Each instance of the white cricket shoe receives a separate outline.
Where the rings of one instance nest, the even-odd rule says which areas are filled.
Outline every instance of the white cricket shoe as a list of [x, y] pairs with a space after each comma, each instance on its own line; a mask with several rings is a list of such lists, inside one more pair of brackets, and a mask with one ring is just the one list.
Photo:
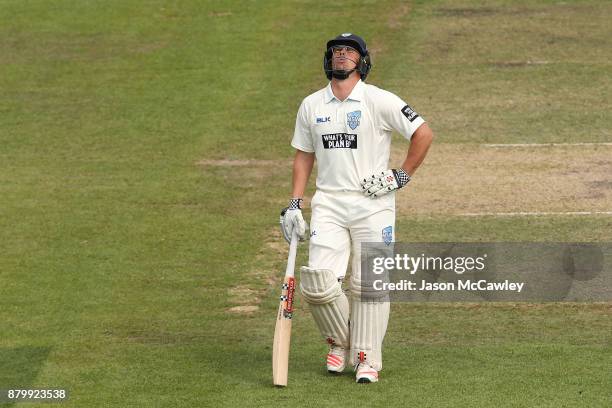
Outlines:
[[359, 363], [356, 369], [356, 383], [372, 383], [378, 381], [378, 371], [371, 367], [366, 363]]
[[332, 345], [328, 354], [326, 362], [328, 372], [334, 374], [341, 373], [344, 369], [346, 365], [346, 351], [344, 348], [334, 345]]

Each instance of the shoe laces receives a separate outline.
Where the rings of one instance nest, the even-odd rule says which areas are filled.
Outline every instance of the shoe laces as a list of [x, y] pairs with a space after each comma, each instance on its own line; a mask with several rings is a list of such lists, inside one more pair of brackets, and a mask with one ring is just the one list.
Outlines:
[[374, 370], [373, 369], [370, 365], [365, 362], [358, 362], [354, 367], [354, 371], [357, 372], [362, 368], [370, 369]]
[[345, 357], [346, 350], [343, 348], [339, 346], [335, 345], [331, 345], [330, 347], [329, 354], [331, 354], [342, 357]]

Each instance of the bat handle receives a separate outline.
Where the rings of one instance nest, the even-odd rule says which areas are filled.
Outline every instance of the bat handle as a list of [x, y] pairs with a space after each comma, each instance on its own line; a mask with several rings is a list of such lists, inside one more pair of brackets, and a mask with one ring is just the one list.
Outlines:
[[286, 277], [293, 277], [295, 273], [295, 261], [297, 252], [297, 248], [299, 240], [297, 233], [294, 227], [291, 239], [288, 258], [286, 272]]

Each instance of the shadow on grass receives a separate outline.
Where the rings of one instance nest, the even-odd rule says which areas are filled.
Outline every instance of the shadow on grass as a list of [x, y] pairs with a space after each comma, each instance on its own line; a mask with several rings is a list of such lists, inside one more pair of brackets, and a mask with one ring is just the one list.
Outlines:
[[[50, 347], [17, 347], [15, 348], [0, 348], [0, 389], [28, 389], [32, 387], [43, 365], [49, 356], [51, 349]], [[15, 403], [3, 402], [0, 398], [0, 407], [13, 407]]]
[[[272, 371], [272, 338], [269, 345], [261, 346], [243, 344], [237, 347], [227, 347], [222, 351], [223, 358], [215, 362], [215, 372], [219, 377], [220, 382], [246, 388], [272, 391], [283, 388], [273, 386]], [[315, 384], [332, 379], [341, 383], [354, 383], [353, 373], [348, 370], [344, 375], [332, 376], [326, 372], [325, 365], [326, 345], [314, 343], [309, 345], [299, 344], [292, 344], [289, 361], [289, 383], [293, 385], [298, 384]]]

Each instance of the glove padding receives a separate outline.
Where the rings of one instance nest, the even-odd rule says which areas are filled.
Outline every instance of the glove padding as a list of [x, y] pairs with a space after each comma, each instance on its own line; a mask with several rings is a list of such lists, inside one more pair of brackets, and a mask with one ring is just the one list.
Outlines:
[[361, 183], [363, 194], [372, 198], [376, 198], [403, 187], [410, 181], [410, 176], [401, 168], [399, 169], [390, 169], [364, 179]]
[[306, 232], [308, 229], [308, 225], [304, 219], [299, 204], [301, 200], [292, 199], [288, 207], [285, 208], [281, 211], [280, 220], [281, 231], [286, 241], [290, 243], [294, 228], [295, 228], [300, 241], [304, 241], [306, 238]]

